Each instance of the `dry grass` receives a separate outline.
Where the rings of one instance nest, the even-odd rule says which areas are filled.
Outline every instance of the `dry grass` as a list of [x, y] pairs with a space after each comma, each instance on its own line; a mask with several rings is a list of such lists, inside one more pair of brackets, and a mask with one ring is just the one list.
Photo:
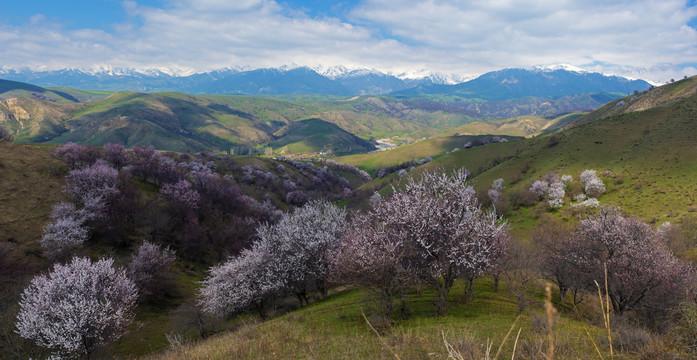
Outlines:
[[0, 143], [0, 242], [8, 242], [15, 247], [16, 255], [23, 253], [31, 253], [39, 251], [37, 240], [41, 237], [43, 225], [48, 221], [54, 203], [67, 199], [62, 190], [64, 183], [63, 177], [67, 171], [65, 165], [60, 161], [53, 158], [49, 155], [47, 147], [39, 146], [31, 146], [8, 143]]

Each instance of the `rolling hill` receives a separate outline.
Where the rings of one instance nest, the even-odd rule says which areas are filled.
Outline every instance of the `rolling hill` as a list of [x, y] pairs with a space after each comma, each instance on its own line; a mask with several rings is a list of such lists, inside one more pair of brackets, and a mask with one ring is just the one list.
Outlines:
[[[14, 132], [17, 141], [58, 143], [73, 142], [99, 145], [110, 142], [118, 142], [130, 147], [137, 145], [151, 145], [161, 150], [226, 152], [237, 146], [249, 148], [276, 141], [286, 144], [293, 142], [280, 139], [285, 132], [276, 133], [282, 128], [296, 121], [314, 118], [323, 120], [366, 140], [375, 137], [400, 136], [407, 141], [437, 133], [443, 128], [460, 125], [477, 119], [464, 110], [426, 101], [401, 101], [390, 98], [366, 97], [339, 98], [320, 95], [290, 99], [263, 97], [216, 95], [197, 96], [171, 92], [155, 93], [122, 92], [110, 93], [65, 89], [60, 92], [75, 98], [76, 102], [61, 103], [43, 100], [19, 91], [23, 89], [34, 89], [35, 93], [53, 91], [27, 84], [6, 82], [8, 91], [18, 96], [0, 101], [0, 123]], [[356, 140], [353, 145], [338, 147], [340, 153], [353, 153], [373, 149], [363, 140]], [[335, 144], [327, 143], [312, 149], [332, 148]]]
[[374, 150], [375, 146], [369, 142], [354, 135], [346, 131], [334, 124], [315, 118], [313, 118], [292, 123], [280, 130], [275, 135], [280, 139], [269, 142], [268, 145], [274, 150], [282, 154], [303, 154], [318, 153], [342, 155], [348, 154], [369, 152]]
[[25, 83], [0, 79], [0, 100], [4, 100], [14, 98], [30, 98], [62, 103], [81, 102], [72, 95], [64, 91], [48, 89]]

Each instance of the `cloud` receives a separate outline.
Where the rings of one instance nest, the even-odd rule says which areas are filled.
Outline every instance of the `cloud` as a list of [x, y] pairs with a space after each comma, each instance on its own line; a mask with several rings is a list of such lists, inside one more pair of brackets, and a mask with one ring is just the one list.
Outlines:
[[697, 14], [697, 9], [677, 0], [600, 1], [518, 0], [459, 0], [455, 1], [365, 0], [347, 11], [345, 18], [311, 17], [306, 10], [271, 0], [170, 0], [161, 8], [139, 5], [136, 1], [127, 0], [122, 3], [129, 17], [125, 23], [113, 24], [111, 32], [95, 29], [70, 30], [44, 16], [34, 16], [28, 24], [20, 26], [0, 25], [0, 54], [5, 66], [83, 67], [101, 64], [130, 67], [177, 66], [203, 70], [231, 66], [267, 67], [293, 63], [304, 65], [339, 65], [372, 67], [387, 71], [431, 70], [464, 74], [479, 73], [506, 67], [525, 67], [544, 64], [568, 63], [585, 68], [660, 81], [666, 76], [677, 77], [695, 68], [681, 65], [692, 62], [697, 58], [697, 30], [687, 25]]

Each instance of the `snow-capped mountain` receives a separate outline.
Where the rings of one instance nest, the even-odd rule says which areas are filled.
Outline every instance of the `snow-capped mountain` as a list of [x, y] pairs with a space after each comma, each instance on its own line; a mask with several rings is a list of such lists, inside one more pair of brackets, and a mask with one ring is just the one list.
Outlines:
[[483, 96], [491, 99], [508, 98], [519, 96], [556, 96], [592, 92], [625, 92], [648, 87], [648, 83], [590, 72], [567, 64], [539, 66], [529, 69], [505, 69], [481, 75], [436, 73], [425, 69], [399, 72], [385, 72], [375, 69], [346, 66], [318, 67], [311, 68], [294, 64], [273, 68], [257, 69], [237, 67], [231, 67], [201, 72], [196, 72], [190, 68], [172, 66], [166, 67], [128, 68], [105, 66], [94, 66], [89, 68], [52, 70], [40, 69], [20, 69], [0, 68], [0, 78], [50, 87], [62, 86], [82, 89], [115, 91], [128, 90], [148, 92], [161, 91], [176, 91], [195, 94], [205, 93], [266, 95], [293, 94], [358, 95], [381, 94], [396, 92], [403, 94], [429, 94], [454, 91], [468, 96]]
[[568, 64], [553, 64], [551, 65], [546, 65], [534, 66], [531, 70], [536, 70], [544, 72], [552, 72], [562, 70], [570, 72], [583, 73], [589, 73], [591, 72], [579, 67]]
[[559, 98], [565, 96], [594, 93], [611, 93], [628, 94], [636, 90], [641, 91], [652, 85], [642, 80], [632, 80], [616, 76], [610, 76], [562, 66], [527, 69], [517, 68], [499, 70], [484, 74], [472, 80], [454, 85], [422, 86], [401, 91], [396, 94], [406, 96], [439, 95], [454, 95], [464, 98], [488, 100], [503, 100], [528, 97]]

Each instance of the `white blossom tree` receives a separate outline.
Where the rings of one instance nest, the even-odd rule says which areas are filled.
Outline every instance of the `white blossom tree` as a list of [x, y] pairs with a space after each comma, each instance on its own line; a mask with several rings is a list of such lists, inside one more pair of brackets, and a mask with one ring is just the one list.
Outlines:
[[491, 201], [495, 206], [503, 201], [503, 184], [504, 180], [502, 178], [498, 178], [492, 182], [492, 187], [488, 190], [487, 194]]
[[562, 207], [565, 194], [565, 184], [561, 182], [557, 182], [550, 185], [548, 189], [547, 198], [548, 196], [548, 201], [551, 207], [556, 209]]
[[605, 192], [605, 186], [603, 182], [597, 175], [596, 171], [587, 169], [582, 172], [580, 176], [580, 181], [584, 186], [584, 190], [586, 194], [590, 197], [596, 198]]
[[52, 214], [52, 221], [44, 227], [42, 238], [38, 242], [42, 246], [44, 255], [51, 259], [60, 259], [64, 258], [88, 239], [89, 235], [88, 230], [83, 226], [87, 216], [83, 210], [77, 210], [73, 203], [62, 202], [54, 206]]
[[536, 194], [540, 198], [542, 198], [547, 191], [549, 187], [549, 182], [541, 180], [537, 180], [532, 183], [530, 188], [529, 191]]
[[251, 249], [244, 250], [237, 256], [218, 266], [211, 267], [210, 274], [202, 283], [198, 303], [205, 313], [217, 317], [225, 316], [252, 308], [256, 309], [262, 319], [266, 316], [265, 305], [283, 290], [283, 284], [269, 265], [274, 262], [267, 242], [256, 242]]
[[135, 285], [126, 275], [125, 270], [114, 268], [112, 259], [103, 259], [93, 263], [90, 259], [76, 257], [67, 265], [55, 264], [53, 270], [46, 275], [39, 275], [33, 278], [30, 285], [24, 290], [19, 303], [20, 308], [16, 325], [19, 335], [53, 351], [55, 356], [62, 358], [90, 357], [96, 350], [119, 338], [130, 323], [132, 318], [131, 310], [135, 304], [137, 293]]
[[584, 185], [591, 180], [595, 178], [597, 178], [597, 174], [595, 170], [589, 169], [585, 169], [581, 174], [579, 178], [582, 184], [584, 184]]
[[303, 301], [307, 302], [307, 289], [313, 285], [325, 297], [328, 289], [328, 279], [330, 263], [329, 254], [337, 246], [347, 227], [345, 210], [335, 206], [325, 200], [320, 201], [312, 201], [290, 213], [284, 214], [278, 223], [271, 225], [262, 225], [256, 230], [259, 241], [268, 243], [268, 247], [274, 260], [271, 266], [286, 288], [296, 295], [302, 305]]

